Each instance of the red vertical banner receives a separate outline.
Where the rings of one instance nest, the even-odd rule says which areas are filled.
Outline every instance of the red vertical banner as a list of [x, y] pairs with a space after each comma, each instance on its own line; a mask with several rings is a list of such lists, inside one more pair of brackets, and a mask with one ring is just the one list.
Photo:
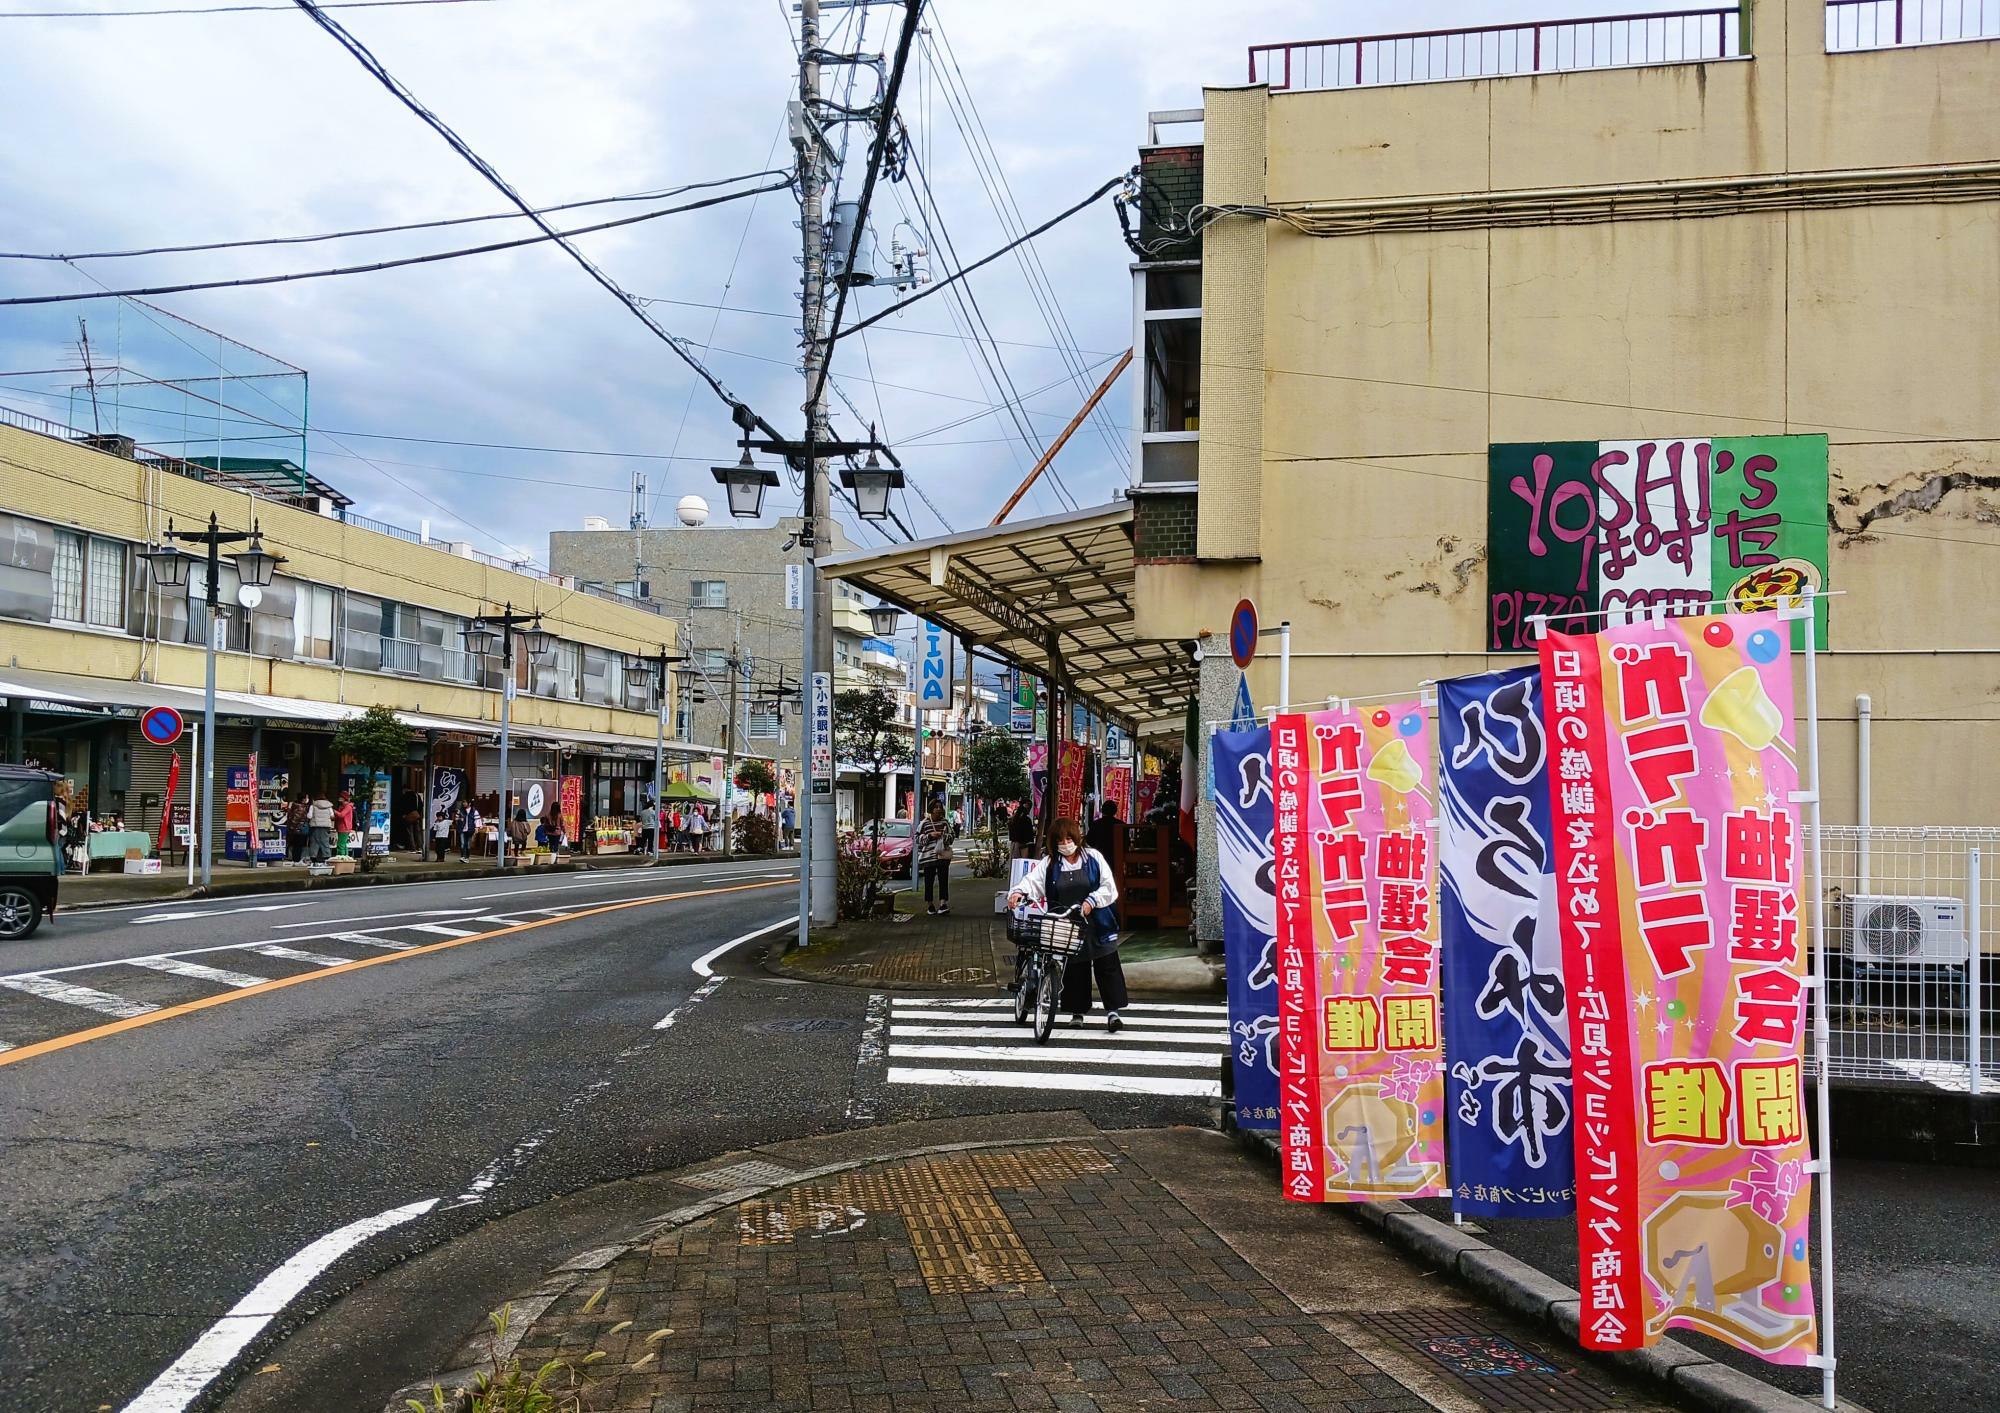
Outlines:
[[1540, 649], [1555, 751], [1550, 778], [1558, 840], [1558, 891], [1579, 1111], [1575, 1123], [1585, 1346], [1625, 1349], [1653, 1343], [1668, 1328], [1694, 1328], [1775, 1363], [1803, 1364], [1817, 1346], [1808, 1251], [1810, 1196], [1802, 1055], [1806, 990], [1802, 928], [1789, 630], [1777, 610], [1637, 623], [1590, 635], [1549, 634]]
[[176, 751], [171, 753], [167, 784], [162, 797], [161, 815], [157, 833], [157, 849], [163, 854], [170, 847], [173, 803], [179, 787], [181, 772], [181, 757]]
[[1084, 804], [1084, 787], [1088, 756], [1087, 748], [1078, 742], [1061, 742], [1059, 749], [1057, 816], [1088, 823], [1082, 819]]
[[1305, 850], [1306, 802], [1309, 774], [1306, 758], [1306, 717], [1281, 713], [1272, 723], [1272, 773], [1275, 790], [1273, 843], [1275, 853], [1277, 978], [1279, 1035], [1279, 1097], [1282, 1180], [1287, 1199], [1319, 1202], [1322, 1194], [1322, 1132], [1317, 1068], [1313, 1061], [1313, 1018], [1318, 1010], [1312, 912], [1308, 902]]
[[565, 775], [560, 778], [559, 793], [559, 812], [565, 837], [573, 848], [578, 847], [582, 832], [581, 801], [581, 776]]

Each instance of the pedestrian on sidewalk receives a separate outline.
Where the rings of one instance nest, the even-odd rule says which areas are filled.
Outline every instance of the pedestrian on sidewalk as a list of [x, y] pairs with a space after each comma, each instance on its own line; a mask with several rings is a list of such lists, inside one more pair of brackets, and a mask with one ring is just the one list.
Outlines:
[[1082, 827], [1073, 819], [1057, 819], [1051, 831], [1054, 848], [1008, 895], [1010, 909], [1042, 901], [1053, 914], [1081, 905], [1083, 943], [1066, 967], [1061, 1002], [1077, 1026], [1091, 1007], [1092, 975], [1107, 1012], [1107, 1031], [1114, 1034], [1123, 1027], [1120, 1013], [1130, 1003], [1118, 951], [1120, 936], [1115, 905], [1118, 893], [1109, 863], [1098, 851], [1085, 847]]
[[351, 791], [343, 790], [340, 794], [339, 802], [334, 811], [334, 828], [336, 835], [333, 852], [342, 855], [348, 854], [354, 828], [355, 809]]
[[301, 793], [287, 807], [285, 826], [288, 862], [296, 864], [304, 861], [309, 839], [309, 827], [308, 822], [309, 802], [305, 794]]
[[308, 849], [309, 862], [325, 863], [331, 856], [331, 840], [335, 817], [334, 804], [322, 793], [317, 793], [308, 808], [307, 819], [309, 840]]
[[433, 823], [431, 832], [436, 862], [444, 863], [450, 843], [453, 825], [451, 816], [448, 812], [438, 815]]
[[1017, 802], [1008, 824], [1008, 836], [1013, 847], [1013, 856], [1016, 860], [1034, 858], [1035, 827], [1027, 802]]
[[644, 837], [644, 852], [649, 857], [656, 857], [658, 850], [658, 812], [652, 804], [647, 804], [641, 811], [640, 822]]
[[462, 862], [469, 862], [473, 845], [479, 834], [483, 820], [476, 805], [469, 797], [460, 807], [457, 818], [459, 850]]
[[781, 847], [792, 848], [796, 827], [796, 813], [793, 805], [788, 798], [781, 812]]
[[917, 836], [915, 845], [923, 879], [927, 912], [931, 915], [949, 914], [949, 872], [954, 859], [953, 844], [955, 833], [941, 803], [933, 802]]
[[1086, 842], [1088, 847], [1108, 860], [1115, 851], [1115, 841], [1120, 824], [1117, 800], [1106, 798], [1102, 802], [1099, 812], [1091, 822]]
[[527, 850], [531, 834], [528, 818], [525, 808], [517, 808], [513, 818], [507, 825], [508, 836], [517, 856]]

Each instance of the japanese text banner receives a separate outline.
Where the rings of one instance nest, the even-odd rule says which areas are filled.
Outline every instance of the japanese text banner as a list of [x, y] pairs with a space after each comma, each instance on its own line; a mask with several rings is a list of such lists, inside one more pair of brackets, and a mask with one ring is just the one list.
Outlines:
[[1221, 886], [1235, 1119], [1240, 1128], [1264, 1130], [1277, 1128], [1277, 1030], [1274, 923], [1273, 791], [1270, 770], [1270, 727], [1212, 733], [1210, 749], [1214, 786], [1218, 864]]
[[1776, 610], [1740, 615], [1672, 619], [1542, 639], [1541, 659], [1552, 753], [1551, 798], [1557, 841], [1557, 897], [1578, 1101], [1575, 1127], [1583, 1342], [1589, 1348], [1638, 1348], [1672, 1326], [1698, 1329], [1776, 1363], [1802, 1364], [1816, 1347], [1807, 1249], [1810, 1197], [1801, 1050], [1805, 1012], [1804, 943], [1800, 927], [1790, 635]]
[[1444, 1195], [1443, 1076], [1429, 772], [1431, 727], [1423, 705], [1409, 702], [1364, 712], [1344, 710], [1278, 717], [1272, 727], [1278, 914], [1280, 1148], [1286, 1196], [1300, 1201], [1363, 1201]]
[[1555, 904], [1554, 853], [1548, 789], [1548, 748], [1539, 669], [1526, 667], [1439, 682], [1441, 935], [1449, 1162], [1455, 1211], [1477, 1216], [1562, 1217], [1574, 1211], [1573, 1103], [1568, 1026]]

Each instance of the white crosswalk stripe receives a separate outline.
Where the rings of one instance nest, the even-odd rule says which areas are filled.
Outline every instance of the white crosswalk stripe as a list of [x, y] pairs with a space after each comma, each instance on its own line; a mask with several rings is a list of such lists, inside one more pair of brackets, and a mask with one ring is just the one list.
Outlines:
[[412, 950], [417, 944], [359, 932], [338, 932], [329, 935], [329, 940], [336, 940], [352, 944], [394, 951], [403, 951]]
[[475, 935], [478, 930], [454, 927], [433, 923], [408, 925], [397, 930], [428, 933], [450, 938], [457, 938]]
[[238, 989], [246, 989], [264, 984], [273, 979], [208, 966], [174, 957], [149, 957], [126, 960], [118, 964], [152, 970], [189, 979], [206, 981]]
[[1113, 1034], [1102, 1011], [1090, 1013], [1079, 1026], [1063, 1015], [1046, 1043], [1036, 1043], [1031, 1026], [1014, 1021], [1012, 998], [961, 999], [905, 996], [890, 998], [890, 1022], [883, 1080], [886, 1085], [1043, 1090], [1197, 1098], [1220, 1098], [1219, 1062], [1229, 1046], [1225, 1007], [1191, 1003], [1137, 1003], [1121, 1012], [1124, 1028]]
[[255, 944], [245, 949], [262, 956], [310, 964], [315, 966], [328, 967], [345, 965], [353, 959], [337, 957], [321, 953], [314, 953], [277, 944]]
[[107, 992], [38, 975], [22, 975], [0, 979], [0, 986], [43, 999], [81, 1007], [122, 1019], [144, 1015], [158, 1008], [152, 1004], [135, 1001]]

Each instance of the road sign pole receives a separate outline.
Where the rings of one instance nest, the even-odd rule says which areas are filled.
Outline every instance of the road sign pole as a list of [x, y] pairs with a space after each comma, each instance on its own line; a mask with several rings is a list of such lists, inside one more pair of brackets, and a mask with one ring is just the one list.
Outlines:
[[191, 752], [191, 767], [188, 777], [188, 834], [185, 841], [188, 885], [192, 887], [195, 876], [195, 845], [197, 837], [195, 827], [196, 799], [196, 782], [199, 777], [202, 763], [200, 733], [193, 733]]

